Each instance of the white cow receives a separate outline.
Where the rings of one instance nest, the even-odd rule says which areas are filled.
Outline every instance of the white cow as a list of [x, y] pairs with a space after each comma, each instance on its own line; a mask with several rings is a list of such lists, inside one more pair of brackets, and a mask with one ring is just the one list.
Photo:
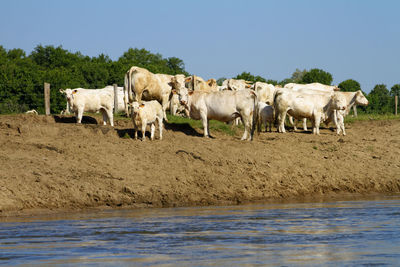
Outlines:
[[228, 90], [237, 91], [241, 90], [250, 89], [251, 87], [252, 82], [243, 80], [243, 79], [238, 80], [236, 79], [227, 79], [223, 81], [222, 86], [218, 89], [221, 90]]
[[206, 81], [202, 78], [199, 76], [193, 75], [185, 78], [185, 85], [188, 89], [196, 91], [198, 90], [203, 91], [217, 91], [220, 89], [219, 88], [215, 79], [212, 78]]
[[141, 129], [142, 133], [142, 141], [145, 141], [145, 136], [146, 126], [150, 124], [151, 130], [151, 140], [154, 140], [155, 126], [155, 122], [158, 121], [160, 141], [162, 139], [163, 123], [163, 118], [164, 114], [163, 109], [161, 105], [158, 101], [154, 100], [152, 101], [142, 101], [141, 103], [137, 102], [133, 102], [131, 105], [132, 111], [132, 119], [135, 131], [135, 139], [139, 138], [138, 137], [138, 130]]
[[286, 89], [278, 89], [275, 95], [274, 104], [278, 120], [278, 132], [285, 132], [284, 122], [287, 113], [297, 119], [309, 118], [312, 122], [313, 128], [313, 134], [319, 135], [319, 126], [321, 121], [324, 121], [330, 116], [328, 115], [336, 109], [345, 109], [346, 105], [343, 98], [337, 97], [337, 94], [333, 93], [329, 94], [311, 94], [296, 92]]
[[274, 94], [276, 90], [275, 86], [274, 85], [262, 82], [257, 82], [252, 85], [252, 89], [256, 92], [258, 99], [261, 102], [263, 102], [269, 105], [273, 105]]
[[172, 93], [170, 101], [170, 113], [175, 116], [179, 115], [183, 112], [185, 112], [185, 110], [184, 106], [181, 105], [179, 99], [179, 95], [175, 92], [177, 91], [172, 91]]
[[265, 127], [265, 132], [267, 132], [267, 124], [269, 129], [270, 133], [272, 130], [272, 123], [273, 125], [275, 119], [274, 116], [274, 111], [273, 106], [266, 104], [265, 102], [259, 101], [258, 104], [259, 113], [258, 116], [258, 122], [257, 127], [258, 131], [260, 131], [263, 124]]
[[[126, 90], [124, 90], [124, 87], [117, 87], [117, 91], [118, 105], [116, 111], [119, 112], [123, 112], [127, 115], [129, 114], [126, 106], [125, 105], [125, 99], [129, 98], [128, 97], [128, 94]], [[114, 95], [114, 86], [109, 85], [104, 88], [110, 90]]]
[[77, 123], [81, 123], [83, 112], [101, 112], [103, 116], [103, 124], [106, 125], [106, 122], [109, 121], [111, 126], [114, 126], [113, 119], [113, 115], [114, 97], [113, 92], [106, 88], [100, 89], [86, 89], [82, 88], [70, 89], [69, 88], [64, 90], [60, 89], [61, 93], [66, 95], [67, 100], [71, 110], [76, 115]]
[[30, 110], [24, 113], [29, 114], [38, 115], [38, 113], [35, 109], [31, 109], [33, 110]]
[[[367, 98], [363, 94], [361, 90], [354, 92], [334, 92], [345, 101], [346, 105], [345, 111], [340, 111], [337, 115], [338, 120], [343, 121], [340, 123], [334, 119], [334, 115], [332, 111], [324, 122], [328, 126], [330, 122], [334, 122], [334, 123], [338, 131], [338, 135], [342, 130], [344, 133], [344, 117], [348, 115], [349, 111], [357, 105], [363, 106], [367, 106], [369, 103]], [[320, 94], [331, 94], [327, 92], [322, 92], [317, 90], [301, 89], [297, 92], [307, 93]], [[303, 119], [303, 128], [305, 131], [307, 130], [306, 119]], [[294, 126], [295, 131], [296, 129], [296, 123], [291, 122]]]
[[209, 120], [213, 119], [218, 121], [229, 122], [240, 116], [243, 122], [245, 130], [241, 140], [252, 140], [257, 119], [258, 111], [258, 103], [257, 98], [254, 92], [250, 90], [234, 91], [209, 92], [199, 91], [188, 91], [184, 84], [180, 83], [175, 79], [172, 80], [173, 88], [177, 90], [181, 104], [185, 106], [191, 118], [198, 120], [202, 120], [204, 131], [204, 137], [209, 137]]
[[293, 83], [289, 83], [285, 85], [284, 88], [290, 89], [294, 91], [298, 91], [300, 89], [308, 89], [324, 91], [329, 91], [327, 92], [335, 91], [339, 91], [340, 89], [336, 86], [326, 85], [319, 83], [301, 84]]
[[[171, 84], [170, 86], [171, 78], [175, 76], [164, 74], [154, 74], [146, 69], [134, 66], [126, 72], [125, 77], [125, 87], [128, 92], [128, 96], [130, 104], [132, 101], [140, 102], [143, 100], [149, 101], [152, 100], [157, 100], [162, 105], [164, 114], [164, 119], [167, 121], [166, 111], [168, 107], [170, 98], [171, 90]], [[184, 77], [184, 75], [175, 75]]]

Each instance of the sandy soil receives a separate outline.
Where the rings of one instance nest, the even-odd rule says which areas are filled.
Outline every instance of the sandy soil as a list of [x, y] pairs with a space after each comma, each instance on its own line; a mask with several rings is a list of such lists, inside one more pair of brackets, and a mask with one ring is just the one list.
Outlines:
[[74, 118], [69, 117], [24, 115], [0, 116], [0, 216], [7, 216], [43, 212], [58, 212], [100, 207], [123, 208], [237, 204], [262, 201], [300, 199], [348, 194], [366, 195], [400, 193], [400, 120], [357, 122], [347, 126], [347, 137], [336, 136], [330, 129], [322, 129], [320, 137], [304, 132], [290, 132], [286, 134], [262, 133], [252, 142], [240, 141], [241, 131], [234, 137], [213, 131], [214, 139], [203, 139], [201, 129], [193, 129], [189, 126], [167, 124], [163, 140], [141, 142], [127, 137], [126, 133], [133, 137], [132, 122], [127, 120], [117, 120], [115, 128], [99, 125], [100, 119], [96, 117], [84, 117], [84, 124], [77, 125]]

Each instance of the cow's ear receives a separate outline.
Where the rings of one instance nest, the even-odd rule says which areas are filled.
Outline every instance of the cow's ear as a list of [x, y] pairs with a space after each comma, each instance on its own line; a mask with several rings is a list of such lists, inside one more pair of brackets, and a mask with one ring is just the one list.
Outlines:
[[64, 93], [64, 90], [63, 89], [59, 89], [60, 94], [61, 93]]
[[194, 91], [191, 91], [187, 94], [191, 96], [192, 95]]
[[185, 79], [185, 82], [190, 82], [191, 81], [191, 77], [189, 77]]
[[176, 89], [172, 89], [174, 90], [171, 90], [172, 94], [177, 94], [177, 93]]
[[142, 104], [138, 107], [142, 108], [146, 105]]

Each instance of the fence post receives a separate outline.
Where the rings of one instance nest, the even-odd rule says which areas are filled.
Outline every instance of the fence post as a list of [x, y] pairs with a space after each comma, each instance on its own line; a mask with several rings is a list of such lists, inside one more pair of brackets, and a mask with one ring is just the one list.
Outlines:
[[114, 90], [114, 113], [115, 115], [118, 111], [118, 88], [117, 84], [113, 84]]
[[45, 113], [48, 117], [50, 114], [50, 84], [45, 82], [44, 85], [44, 97], [45, 109]]
[[395, 115], [399, 114], [397, 113], [398, 107], [398, 97], [399, 96], [395, 95]]

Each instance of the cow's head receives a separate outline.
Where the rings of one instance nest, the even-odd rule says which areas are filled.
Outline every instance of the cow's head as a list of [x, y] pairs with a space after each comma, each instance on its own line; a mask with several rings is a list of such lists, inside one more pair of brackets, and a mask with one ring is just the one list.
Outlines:
[[346, 98], [343, 94], [337, 93], [333, 93], [332, 96], [332, 109], [339, 110], [345, 110], [347, 106], [347, 102]]
[[356, 91], [356, 93], [355, 98], [356, 96], [355, 103], [356, 105], [367, 106], [369, 104], [368, 100], [363, 94], [361, 90], [360, 90]]
[[140, 104], [140, 103], [135, 101], [135, 102], [130, 103], [129, 105], [131, 109], [131, 115], [133, 116], [137, 114], [138, 114], [139, 110], [144, 107], [144, 104]]
[[74, 98], [74, 93], [75, 95], [78, 91], [77, 89], [71, 90], [73, 89], [68, 88], [64, 90], [60, 89], [60, 93], [65, 94], [65, 96], [67, 100], [71, 105]]
[[186, 80], [184, 76], [184, 75], [179, 74], [177, 75], [176, 75], [171, 78], [171, 82], [169, 83], [171, 86], [173, 91], [178, 94], [179, 98], [180, 101], [182, 105], [186, 105], [188, 101], [188, 90], [185, 86]]

